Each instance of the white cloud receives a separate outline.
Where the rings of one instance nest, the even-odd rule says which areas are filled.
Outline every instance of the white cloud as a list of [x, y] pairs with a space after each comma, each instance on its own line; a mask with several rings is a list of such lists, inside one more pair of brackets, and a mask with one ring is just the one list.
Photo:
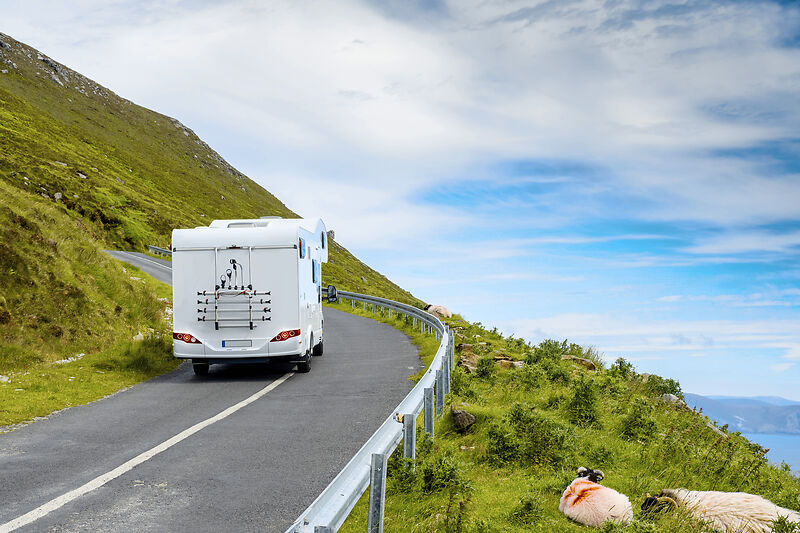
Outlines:
[[795, 363], [781, 363], [777, 364], [769, 365], [769, 369], [777, 373], [782, 373], [788, 370], [795, 365], [793, 364]]
[[[735, 233], [730, 233], [703, 240], [692, 246], [686, 247], [683, 251], [695, 254], [738, 254], [754, 252], [800, 252], [800, 231], [781, 233], [766, 231], [754, 231], [739, 231]], [[800, 198], [800, 189], [797, 195], [792, 198]]]

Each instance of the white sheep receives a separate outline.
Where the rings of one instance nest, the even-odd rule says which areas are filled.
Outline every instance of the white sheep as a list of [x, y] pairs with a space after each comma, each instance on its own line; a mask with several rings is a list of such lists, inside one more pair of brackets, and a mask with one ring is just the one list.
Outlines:
[[602, 527], [605, 522], [609, 521], [625, 525], [629, 524], [633, 518], [633, 509], [628, 497], [611, 488], [598, 484], [605, 477], [602, 471], [580, 467], [577, 472], [578, 477], [569, 485], [562, 495], [558, 509], [563, 512], [571, 519], [587, 526]]
[[441, 317], [452, 318], [452, 313], [446, 307], [439, 305], [433, 305], [429, 304], [425, 307], [425, 311], [428, 311], [429, 313], [438, 315]]
[[686, 509], [694, 518], [708, 522], [715, 530], [731, 533], [770, 533], [774, 522], [783, 516], [789, 521], [800, 523], [800, 513], [780, 507], [760, 496], [741, 492], [695, 491], [678, 488], [676, 489], [665, 489], [656, 497], [648, 495], [641, 507], [643, 511], [659, 510], [668, 507], [681, 507]]

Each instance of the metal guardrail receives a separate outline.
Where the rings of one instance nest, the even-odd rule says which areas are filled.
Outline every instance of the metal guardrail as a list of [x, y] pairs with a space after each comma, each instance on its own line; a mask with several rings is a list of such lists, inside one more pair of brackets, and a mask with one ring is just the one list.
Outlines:
[[434, 316], [413, 306], [378, 297], [338, 290], [339, 299], [350, 300], [353, 307], [359, 302], [365, 311], [370, 306], [373, 313], [388, 311], [390, 318], [394, 312], [412, 318], [414, 327], [419, 325], [421, 332], [434, 334], [441, 342], [432, 363], [415, 386], [340, 472], [305, 511], [296, 520], [286, 533], [333, 533], [341, 526], [365, 490], [370, 486], [370, 504], [368, 532], [383, 532], [383, 498], [385, 493], [386, 459], [404, 438], [404, 456], [414, 459], [415, 445], [416, 418], [425, 408], [424, 428], [432, 437], [434, 432], [434, 412], [440, 416], [444, 409], [444, 396], [449, 393], [451, 370], [454, 366], [454, 344], [449, 328]]
[[156, 255], [172, 256], [172, 250], [156, 247], [157, 246], [148, 245], [148, 251], [153, 254]]

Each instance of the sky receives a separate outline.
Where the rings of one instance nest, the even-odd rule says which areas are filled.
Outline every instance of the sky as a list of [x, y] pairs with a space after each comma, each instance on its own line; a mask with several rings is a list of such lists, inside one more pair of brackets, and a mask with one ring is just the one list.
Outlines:
[[416, 296], [531, 342], [554, 337], [595, 347], [610, 362], [621, 355], [641, 371], [678, 379], [685, 391], [702, 394], [771, 395], [800, 399], [800, 3], [771, 1], [501, 0], [417, 1], [79, 0], [63, 3], [41, 0], [4, 0], [0, 29], [138, 104], [179, 119], [235, 166], [305, 217], [322, 217], [343, 246]]

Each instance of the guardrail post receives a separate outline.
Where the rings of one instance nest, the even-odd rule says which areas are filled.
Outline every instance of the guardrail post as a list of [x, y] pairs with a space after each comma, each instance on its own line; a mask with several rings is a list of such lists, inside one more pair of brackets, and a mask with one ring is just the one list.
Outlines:
[[383, 528], [384, 509], [386, 474], [386, 454], [374, 453], [371, 456], [370, 485], [368, 521], [368, 533], [383, 533]]
[[365, 300], [363, 303], [363, 311], [366, 311], [367, 305]]
[[428, 387], [424, 389], [424, 431], [433, 438], [434, 436], [434, 418], [435, 414], [434, 409], [434, 391], [433, 387]]
[[444, 358], [443, 363], [443, 372], [444, 376], [443, 377], [444, 391], [445, 395], [450, 393], [450, 387], [451, 383], [450, 381], [451, 375], [451, 371], [448, 359]]
[[355, 300], [353, 299], [351, 299], [351, 307], [354, 308], [355, 308]]
[[416, 418], [413, 413], [404, 414], [403, 421], [403, 450], [405, 458], [413, 460], [415, 459], [416, 427]]
[[444, 405], [444, 394], [443, 373], [441, 369], [436, 369], [436, 382], [435, 401], [436, 399], [435, 412], [437, 417], [443, 415]]
[[416, 328], [417, 322], [417, 321], [416, 317], [413, 317], [413, 327]]

